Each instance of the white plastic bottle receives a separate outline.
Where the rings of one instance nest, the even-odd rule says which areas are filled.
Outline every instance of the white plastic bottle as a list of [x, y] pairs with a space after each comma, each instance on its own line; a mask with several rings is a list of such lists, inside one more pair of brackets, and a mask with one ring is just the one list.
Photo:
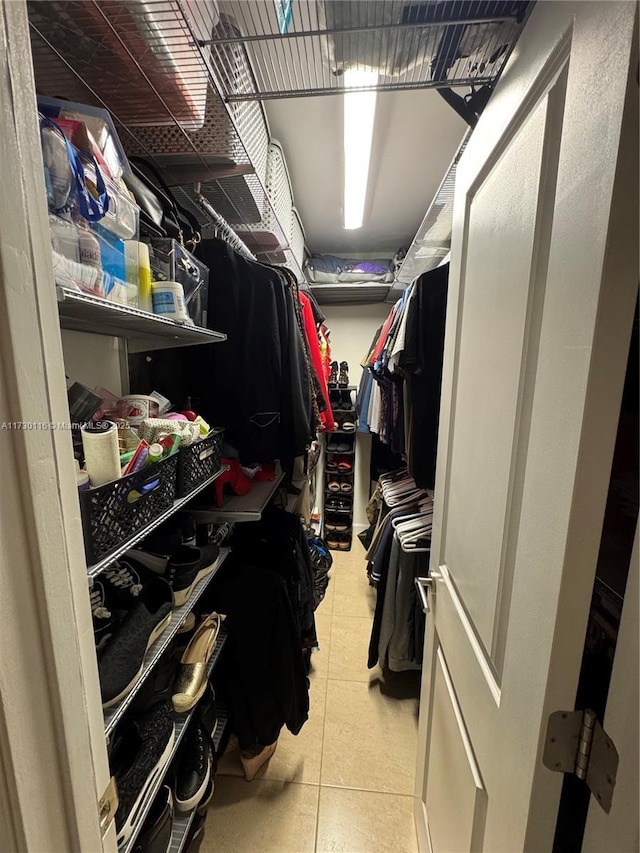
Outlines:
[[97, 237], [90, 231], [86, 223], [82, 222], [78, 228], [78, 232], [80, 263], [86, 266], [96, 268], [99, 272], [94, 285], [94, 292], [96, 296], [104, 296], [102, 273], [102, 262], [100, 244]]

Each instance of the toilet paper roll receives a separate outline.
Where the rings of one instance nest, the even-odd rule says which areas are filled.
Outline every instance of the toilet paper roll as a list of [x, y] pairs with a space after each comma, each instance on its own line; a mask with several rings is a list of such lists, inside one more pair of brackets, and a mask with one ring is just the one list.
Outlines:
[[121, 472], [117, 425], [109, 421], [101, 421], [81, 429], [85, 460], [85, 468], [89, 476], [91, 486], [96, 487], [120, 478]]

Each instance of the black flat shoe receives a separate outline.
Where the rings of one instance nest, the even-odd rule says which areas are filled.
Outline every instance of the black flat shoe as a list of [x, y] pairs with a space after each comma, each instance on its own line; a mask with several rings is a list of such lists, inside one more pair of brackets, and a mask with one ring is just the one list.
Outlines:
[[349, 511], [351, 508], [351, 503], [348, 499], [341, 497], [328, 497], [325, 505], [326, 509], [330, 511], [335, 510]]

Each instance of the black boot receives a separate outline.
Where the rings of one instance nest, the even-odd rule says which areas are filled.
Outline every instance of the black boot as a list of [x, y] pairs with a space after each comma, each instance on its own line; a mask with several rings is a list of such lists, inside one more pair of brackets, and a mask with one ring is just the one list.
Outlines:
[[344, 387], [349, 386], [349, 380], [348, 371], [349, 369], [347, 361], [340, 362], [340, 369], [338, 379], [338, 385]]
[[336, 385], [338, 382], [338, 362], [334, 360], [331, 364], [331, 369], [328, 381], [328, 385]]

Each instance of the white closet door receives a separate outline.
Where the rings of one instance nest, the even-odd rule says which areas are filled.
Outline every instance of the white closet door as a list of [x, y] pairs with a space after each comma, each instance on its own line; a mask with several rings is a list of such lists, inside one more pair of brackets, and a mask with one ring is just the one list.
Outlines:
[[623, 137], [624, 98], [637, 109], [636, 60], [631, 46], [637, 4], [622, 2], [538, 2], [498, 86], [471, 139], [457, 171], [431, 570], [432, 586], [424, 660], [416, 818], [421, 847], [438, 853], [550, 851], [563, 776], [542, 766], [542, 747], [550, 712], [573, 708], [599, 545], [637, 289], [637, 142]]
[[[69, 431], [54, 431], [41, 426], [69, 420], [60, 334], [52, 267], [26, 7], [24, 0], [0, 0], [0, 102], [3, 111], [0, 126], [0, 427], [0, 697], [0, 848], [19, 853], [42, 851], [94, 853], [116, 850], [113, 828], [102, 842], [98, 819], [98, 801], [109, 780], [109, 774], [70, 435]], [[15, 422], [27, 428], [8, 429]]]

